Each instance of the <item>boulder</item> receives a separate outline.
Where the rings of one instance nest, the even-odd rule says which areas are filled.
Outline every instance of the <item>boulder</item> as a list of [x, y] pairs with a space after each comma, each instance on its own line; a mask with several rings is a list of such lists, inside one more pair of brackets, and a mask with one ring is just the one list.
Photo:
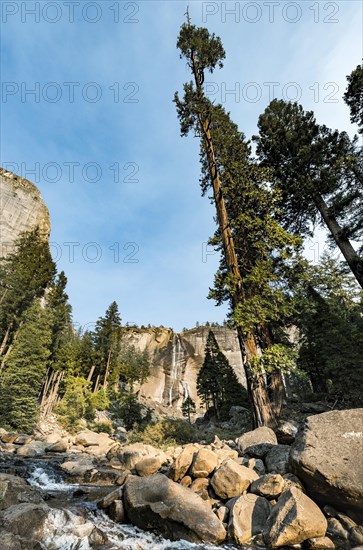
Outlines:
[[144, 458], [160, 456], [164, 456], [162, 452], [150, 445], [139, 443], [133, 443], [135, 444], [122, 445], [116, 445], [107, 456], [110, 460], [111, 454], [117, 457], [122, 467], [129, 470], [133, 470], [138, 462]]
[[259, 475], [264, 475], [266, 470], [265, 471], [265, 466], [263, 461], [261, 459], [255, 458], [249, 458], [245, 457], [242, 461], [242, 465], [249, 467], [247, 468], [252, 468]]
[[19, 434], [15, 432], [8, 432], [4, 431], [0, 436], [2, 442], [5, 443], [14, 443], [15, 441], [19, 436]]
[[194, 459], [190, 469], [190, 472], [193, 477], [200, 478], [205, 478], [215, 470], [219, 463], [218, 455], [209, 449], [201, 448], [194, 457]]
[[115, 441], [109, 437], [108, 433], [99, 433], [86, 429], [76, 435], [75, 440], [76, 444], [84, 446], [86, 449], [91, 447], [93, 449], [89, 449], [89, 452], [93, 452], [98, 455], [107, 454], [111, 447], [115, 445]]
[[32, 503], [23, 503], [11, 506], [2, 513], [2, 525], [5, 529], [5, 530], [21, 537], [25, 537], [28, 539], [35, 539], [41, 541], [43, 540], [43, 536], [44, 524], [50, 509], [45, 503], [36, 504]]
[[284, 489], [282, 490], [286, 491], [290, 489], [291, 487], [295, 487], [302, 491], [304, 493], [306, 492], [304, 487], [298, 477], [293, 474], [289, 473], [283, 475], [284, 483]]
[[363, 545], [363, 526], [359, 524], [359, 526], [352, 527], [349, 531], [349, 540], [352, 546]]
[[23, 445], [31, 443], [32, 439], [33, 440], [32, 436], [30, 436], [26, 434], [21, 434], [14, 440], [14, 444], [19, 445]]
[[253, 470], [244, 466], [238, 464], [231, 459], [226, 459], [215, 472], [211, 479], [211, 484], [217, 496], [223, 499], [229, 499], [236, 496], [240, 496], [251, 484], [255, 480], [259, 477]]
[[123, 491], [124, 490], [120, 487], [118, 488], [102, 498], [97, 504], [97, 507], [101, 509], [105, 509], [109, 507], [115, 500], [121, 500]]
[[266, 544], [273, 547], [290, 546], [297, 544], [311, 538], [325, 536], [327, 528], [327, 520], [317, 505], [307, 496], [296, 488], [293, 488], [283, 493], [278, 502], [273, 508], [271, 513], [268, 519], [263, 533], [263, 537]]
[[254, 430], [247, 432], [237, 439], [236, 443], [239, 449], [242, 454], [246, 453], [254, 457], [258, 458], [262, 458], [272, 446], [277, 444], [277, 440], [276, 436], [274, 432], [271, 428], [265, 427], [261, 427]]
[[28, 458], [30, 458], [43, 455], [45, 452], [46, 445], [44, 442], [40, 441], [33, 441], [30, 443], [22, 446], [17, 449], [16, 454], [23, 457]]
[[68, 447], [68, 441], [64, 439], [60, 439], [54, 443], [47, 446], [45, 449], [46, 452], [50, 452], [63, 453], [67, 451]]
[[215, 512], [215, 513], [219, 519], [222, 523], [226, 523], [228, 522], [229, 514], [229, 509], [225, 506], [221, 506], [213, 511]]
[[266, 474], [256, 480], [252, 483], [250, 488], [250, 492], [268, 499], [277, 499], [283, 491], [285, 483], [283, 477], [279, 474]]
[[318, 502], [332, 505], [339, 509], [363, 513], [363, 462], [358, 458], [361, 456], [363, 440], [363, 408], [347, 410], [326, 412], [322, 414], [308, 417], [303, 428], [299, 431], [295, 441], [291, 448], [290, 461], [291, 469], [302, 481], [309, 495]]
[[89, 459], [80, 459], [76, 460], [66, 461], [61, 464], [60, 467], [63, 471], [77, 480], [77, 481], [82, 482], [90, 478], [91, 474], [97, 471], [93, 462]]
[[138, 475], [142, 477], [151, 475], [157, 472], [160, 468], [163, 462], [163, 458], [160, 456], [152, 457], [144, 458], [135, 464], [135, 469]]
[[120, 473], [116, 480], [116, 484], [120, 486], [122, 486], [125, 482], [128, 476], [131, 475], [131, 471], [126, 469]]
[[4, 510], [14, 505], [22, 503], [33, 503], [38, 504], [43, 502], [42, 495], [40, 491], [27, 484], [25, 480], [19, 477], [8, 474], [4, 474], [0, 473], [0, 510]]
[[191, 490], [174, 482], [162, 474], [155, 474], [144, 478], [130, 476], [125, 483], [124, 492], [124, 500], [127, 516], [131, 522], [140, 528], [156, 530], [165, 537], [172, 540], [184, 539], [188, 541], [198, 543], [202, 542], [216, 544], [223, 542], [226, 537], [226, 532], [221, 522], [211, 510], [207, 503]]
[[44, 546], [41, 542], [37, 541], [32, 541], [4, 531], [0, 531], [0, 546], [1, 550], [46, 550]]
[[180, 483], [182, 486], [189, 487], [192, 483], [193, 480], [192, 479], [190, 476], [185, 476], [181, 479]]
[[118, 523], [124, 523], [126, 518], [125, 513], [124, 505], [122, 500], [114, 500], [109, 507], [107, 511], [108, 516], [115, 522]]
[[324, 536], [325, 537], [317, 537], [309, 539], [305, 541], [304, 546], [309, 550], [333, 550], [335, 549], [335, 545], [333, 541], [328, 537]]
[[284, 420], [280, 421], [276, 430], [276, 435], [278, 443], [283, 444], [291, 445], [294, 441], [298, 431], [299, 423], [293, 420]]
[[220, 464], [225, 460], [229, 458], [234, 459], [232, 460], [237, 460], [239, 456], [237, 451], [228, 447], [218, 449], [214, 449], [214, 451], [218, 458], [219, 464]]
[[228, 532], [230, 538], [238, 544], [243, 544], [251, 539], [255, 535], [262, 533], [271, 510], [272, 506], [265, 498], [251, 494], [245, 494], [236, 499], [231, 509], [229, 517]]
[[283, 475], [289, 472], [289, 465], [290, 445], [276, 445], [271, 448], [267, 453], [265, 457], [265, 461], [266, 469], [268, 473], [277, 473]]
[[174, 460], [170, 468], [169, 473], [169, 477], [174, 481], [179, 481], [184, 477], [192, 463], [195, 453], [197, 453], [199, 449], [193, 444], [189, 444], [184, 447], [179, 454]]
[[197, 494], [203, 498], [203, 500], [209, 500], [209, 492], [208, 494], [209, 480], [206, 478], [198, 478], [194, 480], [190, 486], [190, 489]]

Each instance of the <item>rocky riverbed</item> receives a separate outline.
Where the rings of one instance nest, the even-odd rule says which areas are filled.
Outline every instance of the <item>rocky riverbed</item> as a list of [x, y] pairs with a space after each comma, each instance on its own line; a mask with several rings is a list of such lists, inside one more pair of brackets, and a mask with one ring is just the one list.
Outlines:
[[106, 434], [99, 434], [86, 430], [74, 436], [61, 432], [37, 433], [33, 436], [0, 431], [0, 549], [5, 550], [85, 550], [91, 548], [108, 550], [120, 548], [144, 550], [151, 548], [158, 550], [221, 547], [285, 547], [338, 550], [363, 549], [363, 468], [361, 459], [363, 436], [363, 410], [333, 411], [308, 417], [303, 425], [298, 426], [293, 422], [283, 422], [276, 433], [265, 427], [242, 434], [234, 441], [214, 440], [213, 444], [192, 444], [162, 450], [140, 443], [129, 444], [117, 441]]

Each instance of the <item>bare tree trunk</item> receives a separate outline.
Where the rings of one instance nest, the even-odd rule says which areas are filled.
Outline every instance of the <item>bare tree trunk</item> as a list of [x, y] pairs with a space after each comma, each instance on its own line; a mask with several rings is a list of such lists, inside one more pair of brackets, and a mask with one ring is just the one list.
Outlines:
[[90, 370], [89, 374], [87, 378], [87, 382], [91, 382], [95, 369], [96, 368], [95, 365], [93, 365]]
[[10, 333], [12, 325], [12, 323], [10, 323], [5, 334], [2, 342], [0, 348], [0, 356], [2, 355], [6, 346], [7, 342], [9, 338]]
[[363, 289], [363, 260], [358, 255], [352, 246], [349, 240], [345, 235], [343, 230], [337, 221], [336, 218], [320, 194], [316, 193], [313, 197], [314, 202], [337, 245], [348, 264], [351, 270], [359, 284]]
[[22, 322], [20, 322], [19, 326], [14, 335], [13, 339], [6, 352], [4, 356], [1, 364], [0, 369], [1, 371], [4, 367], [7, 359], [10, 354], [14, 344], [15, 343], [20, 331], [22, 324]]
[[107, 387], [107, 381], [109, 374], [110, 365], [112, 353], [112, 351], [110, 348], [108, 355], [107, 363], [106, 368], [103, 385], [103, 388], [106, 389]]
[[1, 305], [5, 298], [8, 291], [8, 289], [4, 289], [6, 290], [4, 291], [0, 300], [0, 305]]

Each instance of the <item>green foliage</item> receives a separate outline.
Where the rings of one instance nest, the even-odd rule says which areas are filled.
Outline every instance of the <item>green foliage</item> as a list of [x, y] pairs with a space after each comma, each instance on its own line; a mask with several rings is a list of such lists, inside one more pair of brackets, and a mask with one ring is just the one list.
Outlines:
[[63, 270], [58, 276], [47, 296], [47, 307], [52, 310], [53, 317], [52, 330], [52, 336], [51, 357], [54, 362], [58, 350], [68, 339], [69, 332], [73, 330], [71, 322], [71, 313], [72, 309], [68, 301], [68, 296], [65, 291], [67, 283], [67, 279]]
[[118, 373], [119, 379], [123, 384], [130, 385], [134, 384], [135, 382], [144, 383], [149, 375], [150, 371], [150, 358], [147, 350], [141, 351], [130, 345], [124, 345], [121, 350], [118, 357], [119, 365]]
[[100, 410], [104, 410], [108, 407], [109, 401], [103, 388], [97, 392], [92, 392], [91, 385], [85, 378], [72, 376], [71, 375], [66, 379], [65, 392], [61, 401], [56, 410], [59, 420], [66, 429], [73, 432], [84, 426], [84, 421], [93, 422], [96, 409]]
[[[266, 183], [269, 179], [269, 171], [257, 164], [252, 158], [250, 144], [221, 105], [215, 105], [205, 97], [202, 86], [204, 79], [204, 70], [209, 68], [208, 64], [197, 59], [198, 73], [195, 84], [191, 83], [184, 84], [184, 98], [175, 93], [175, 100], [182, 136], [192, 131], [201, 138], [200, 157], [202, 169], [201, 186], [203, 194], [213, 189], [214, 174], [213, 167], [217, 168], [218, 173], [238, 261], [238, 265], [243, 281], [243, 289], [241, 289], [241, 281], [232, 276], [230, 267], [227, 263], [225, 246], [222, 241], [221, 226], [209, 243], [222, 252], [220, 268], [215, 277], [215, 284], [209, 295], [220, 304], [227, 300], [231, 305], [231, 316], [235, 326], [241, 327], [245, 334], [254, 331], [261, 340], [268, 330], [260, 328], [265, 324], [282, 324], [293, 312], [290, 284], [290, 274], [294, 269], [295, 255], [301, 245], [301, 239], [286, 232], [279, 224], [279, 193], [271, 190]], [[182, 56], [186, 58], [195, 77], [195, 51], [199, 49], [204, 52], [210, 48], [214, 68], [219, 64], [217, 60], [224, 58], [224, 48], [215, 46], [215, 37], [209, 35], [207, 30], [184, 25], [181, 30], [178, 43]], [[204, 126], [207, 122], [210, 139], [205, 136]], [[214, 153], [215, 164], [211, 160], [211, 145]], [[211, 201], [217, 203], [220, 198], [212, 196]], [[238, 294], [238, 304], [234, 298]], [[263, 347], [268, 343], [262, 342]]]
[[87, 378], [92, 367], [96, 361], [96, 354], [94, 348], [92, 336], [90, 332], [86, 332], [83, 334], [76, 332], [73, 327], [69, 327], [63, 335], [62, 342], [55, 353], [53, 368], [66, 372], [71, 376]]
[[196, 413], [196, 405], [194, 401], [192, 400], [190, 396], [186, 396], [188, 397], [183, 401], [181, 408], [184, 417], [188, 419], [189, 423], [191, 423], [191, 415]]
[[170, 446], [184, 445], [191, 442], [195, 442], [201, 439], [197, 429], [192, 426], [189, 422], [178, 419], [165, 418], [157, 422], [146, 426], [144, 430], [134, 431], [131, 435], [130, 442], [140, 442], [158, 447], [164, 448]]
[[0, 376], [0, 424], [7, 425], [15, 430], [30, 433], [35, 425], [38, 414], [39, 397], [49, 363], [52, 332], [51, 327], [52, 319], [50, 311], [41, 307], [37, 299], [24, 313], [20, 320], [20, 327], [5, 365], [5, 369]]
[[358, 65], [347, 78], [348, 82], [348, 86], [346, 91], [344, 95], [344, 99], [346, 103], [350, 109], [350, 117], [352, 123], [357, 123], [359, 128], [358, 132], [362, 134], [363, 132], [363, 65]]
[[269, 374], [278, 371], [286, 373], [293, 373], [296, 369], [296, 355], [293, 349], [282, 344], [275, 344], [262, 351], [261, 356], [252, 358], [252, 365], [254, 369], [262, 374], [265, 373]]
[[332, 130], [323, 125], [318, 125], [312, 111], [305, 112], [302, 106], [297, 104], [274, 99], [259, 118], [259, 136], [255, 138], [257, 145], [257, 152], [263, 165], [271, 170], [271, 181], [273, 189], [279, 193], [280, 219], [286, 228], [300, 235], [311, 235], [315, 222], [325, 226], [326, 222], [320, 217], [319, 210], [322, 196], [331, 212], [341, 225], [341, 238], [360, 240], [363, 234], [363, 222], [361, 214], [363, 202], [363, 195], [362, 191], [363, 173], [356, 139], [351, 140], [347, 133]]
[[108, 376], [112, 377], [114, 382], [117, 377], [118, 363], [118, 356], [120, 349], [120, 338], [121, 320], [118, 309], [117, 303], [113, 301], [106, 311], [105, 316], [98, 319], [93, 336], [94, 342], [94, 347], [96, 354], [96, 370], [95, 375], [100, 377], [100, 382], [102, 385]]
[[353, 278], [344, 271], [338, 261], [325, 255], [318, 266], [312, 267], [305, 274], [305, 279], [302, 283], [299, 292], [300, 313], [296, 321], [300, 332], [300, 343], [298, 359], [298, 366], [309, 375], [315, 392], [328, 392], [338, 398], [340, 402], [356, 406], [362, 403], [361, 388], [363, 381], [363, 295]]
[[90, 402], [93, 408], [98, 410], [101, 411], [106, 411], [110, 403], [110, 401], [104, 388], [102, 387], [101, 389], [96, 392], [93, 392], [90, 398]]
[[111, 403], [110, 410], [112, 417], [115, 421], [121, 421], [127, 430], [136, 429], [141, 429], [150, 422], [151, 416], [151, 411], [145, 406], [138, 402], [137, 396], [131, 391], [129, 392], [124, 392], [118, 395], [117, 399]]
[[199, 396], [207, 409], [212, 405], [218, 419], [228, 418], [228, 411], [232, 405], [244, 405], [248, 399], [246, 391], [238, 381], [237, 377], [225, 356], [220, 349], [213, 332], [209, 331], [205, 352], [205, 357], [203, 365], [198, 374], [197, 381], [197, 391]]
[[51, 286], [55, 273], [55, 265], [51, 257], [48, 241], [40, 233], [37, 227], [33, 231], [22, 233], [16, 242], [14, 251], [5, 258], [0, 260], [0, 346], [8, 330], [7, 346], [2, 350], [4, 355], [16, 333], [23, 314], [31, 305], [35, 299], [43, 296], [46, 288]]

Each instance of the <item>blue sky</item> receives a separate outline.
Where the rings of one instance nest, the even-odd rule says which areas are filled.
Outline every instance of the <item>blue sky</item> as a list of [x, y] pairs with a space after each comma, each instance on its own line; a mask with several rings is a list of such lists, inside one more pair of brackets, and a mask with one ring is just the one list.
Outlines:
[[[90, 328], [113, 300], [118, 301], [124, 322], [170, 326], [178, 330], [209, 320], [223, 321], [226, 310], [206, 298], [218, 264], [218, 256], [207, 249], [205, 243], [214, 230], [214, 208], [199, 194], [198, 140], [180, 138], [179, 125], [172, 100], [174, 94], [190, 76], [175, 46], [180, 25], [183, 21], [187, 2], [43, 1], [37, 2], [2, 1], [2, 21], [1, 64], [3, 82], [1, 104], [1, 164], [37, 183], [51, 213], [53, 255], [68, 277], [68, 290], [76, 324]], [[313, 109], [319, 122], [354, 133], [342, 96], [346, 85], [345, 77], [362, 59], [362, 4], [358, 0], [289, 2], [282, 0], [274, 2], [188, 2], [193, 23], [207, 27], [221, 37], [227, 56], [224, 69], [206, 78], [210, 97], [224, 103], [248, 138], [255, 133], [258, 116], [273, 97], [298, 100], [308, 109]]]

